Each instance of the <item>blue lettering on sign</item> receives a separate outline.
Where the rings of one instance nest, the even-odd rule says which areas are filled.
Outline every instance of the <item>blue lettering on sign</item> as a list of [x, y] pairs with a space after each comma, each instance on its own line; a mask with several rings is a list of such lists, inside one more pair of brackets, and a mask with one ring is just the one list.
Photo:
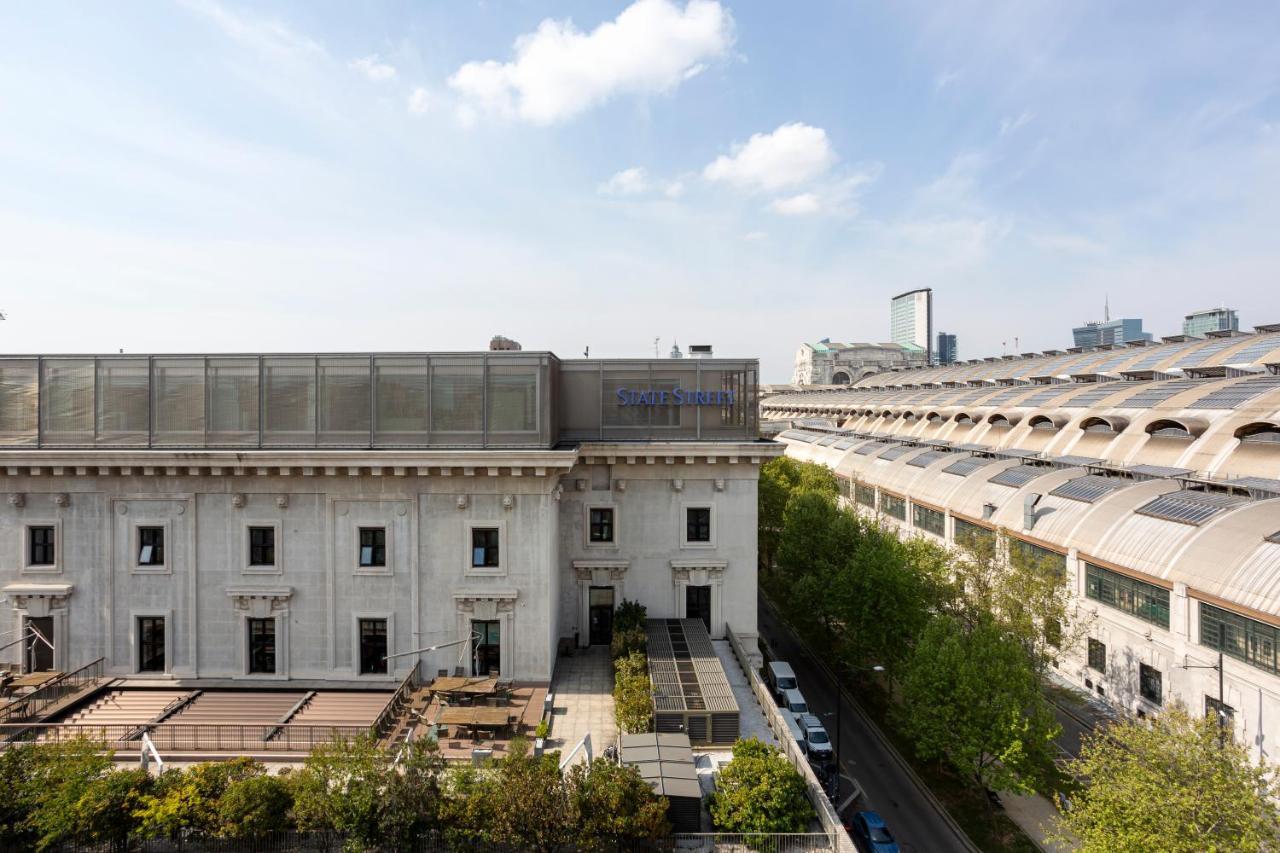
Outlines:
[[642, 390], [618, 388], [615, 394], [618, 406], [655, 406], [664, 405], [723, 406], [734, 406], [737, 393], [733, 390], [688, 390], [677, 387], [670, 390]]

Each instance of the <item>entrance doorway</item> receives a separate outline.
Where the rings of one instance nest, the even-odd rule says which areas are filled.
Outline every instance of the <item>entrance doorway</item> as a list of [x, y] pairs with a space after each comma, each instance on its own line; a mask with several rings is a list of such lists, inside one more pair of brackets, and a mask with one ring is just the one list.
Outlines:
[[473, 640], [475, 644], [473, 658], [473, 675], [481, 676], [486, 675], [492, 670], [496, 671], [500, 670], [500, 622], [496, 620], [477, 621], [471, 621]]
[[[24, 641], [25, 658], [24, 662], [27, 672], [44, 672], [53, 670], [53, 650], [50, 645], [55, 643], [53, 617], [26, 617], [25, 624], [28, 630], [23, 634], [32, 634]], [[31, 633], [39, 632], [39, 637]]]
[[711, 629], [711, 586], [695, 586], [691, 585], [686, 587], [686, 618], [693, 619], [701, 619], [709, 633]]
[[613, 632], [612, 627], [614, 604], [614, 587], [589, 587], [589, 644], [594, 645], [611, 645]]

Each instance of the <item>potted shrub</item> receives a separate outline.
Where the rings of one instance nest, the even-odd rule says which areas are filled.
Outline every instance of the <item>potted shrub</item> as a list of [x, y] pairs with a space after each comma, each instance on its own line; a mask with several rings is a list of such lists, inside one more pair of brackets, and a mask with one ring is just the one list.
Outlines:
[[535, 756], [542, 756], [546, 739], [549, 732], [549, 722], [545, 718], [540, 720], [535, 729], [534, 738], [534, 752]]

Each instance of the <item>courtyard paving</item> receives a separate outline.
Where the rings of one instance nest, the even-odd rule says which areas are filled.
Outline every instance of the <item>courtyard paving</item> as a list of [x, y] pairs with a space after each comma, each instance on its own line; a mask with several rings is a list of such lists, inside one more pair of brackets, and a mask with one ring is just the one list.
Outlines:
[[[554, 696], [551, 727], [547, 747], [567, 752], [575, 747], [587, 732], [591, 733], [593, 755], [600, 755], [607, 746], [616, 745], [617, 733], [614, 711], [612, 667], [607, 646], [595, 646], [585, 649], [575, 649], [572, 656], [558, 658], [551, 689]], [[585, 760], [585, 752], [579, 752], [574, 762]]]

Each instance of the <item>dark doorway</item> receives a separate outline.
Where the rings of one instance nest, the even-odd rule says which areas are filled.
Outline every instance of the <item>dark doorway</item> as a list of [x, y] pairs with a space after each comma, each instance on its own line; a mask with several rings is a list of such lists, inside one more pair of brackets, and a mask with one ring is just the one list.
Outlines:
[[[27, 617], [26, 622], [28, 636], [24, 643], [24, 647], [26, 651], [26, 671], [31, 672], [44, 672], [53, 670], [53, 650], [49, 645], [56, 643], [54, 635], [53, 617]], [[43, 638], [38, 637], [32, 632], [38, 632]]]
[[471, 623], [475, 645], [473, 660], [473, 675], [487, 675], [490, 670], [500, 671], [500, 621], [475, 621]]
[[610, 645], [612, 640], [612, 620], [614, 608], [614, 587], [589, 587], [589, 641], [591, 645]]
[[165, 672], [165, 619], [161, 617], [138, 617], [138, 633], [139, 651], [138, 668], [140, 672]]
[[711, 627], [711, 586], [695, 586], [691, 585], [686, 587], [686, 618], [693, 619], [701, 619], [710, 633]]

